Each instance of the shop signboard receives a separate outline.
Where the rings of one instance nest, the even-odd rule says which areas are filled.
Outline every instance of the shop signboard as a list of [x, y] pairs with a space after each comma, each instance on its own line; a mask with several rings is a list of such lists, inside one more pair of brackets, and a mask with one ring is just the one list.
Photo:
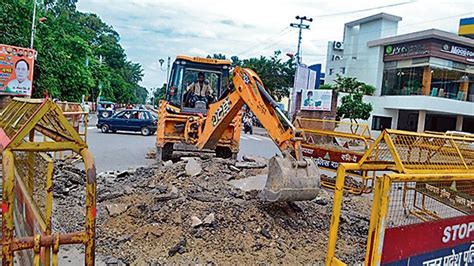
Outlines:
[[385, 230], [383, 247], [382, 252], [382, 265], [420, 265], [427, 266], [450, 265], [474, 265], [474, 214], [457, 217], [390, 228]]
[[425, 43], [406, 43], [404, 44], [389, 45], [385, 46], [385, 56], [397, 56], [410, 57], [414, 56], [425, 55], [429, 53], [429, 50]]
[[466, 61], [470, 62], [474, 62], [474, 50], [470, 49], [466, 47], [462, 47], [457, 45], [446, 43], [445, 43], [441, 46], [441, 50], [442, 52], [454, 55], [459, 56], [466, 58]]
[[416, 41], [403, 43], [386, 45], [384, 48], [384, 62], [403, 60], [413, 58], [432, 57], [436, 57], [470, 65], [474, 64], [474, 50], [468, 46], [446, 41], [434, 39], [427, 39]]
[[332, 90], [309, 89], [307, 89], [302, 92], [301, 110], [318, 111], [331, 111], [332, 97]]
[[0, 44], [0, 95], [29, 96], [32, 94], [32, 88], [34, 61], [36, 55], [36, 51], [32, 49], [12, 46]]

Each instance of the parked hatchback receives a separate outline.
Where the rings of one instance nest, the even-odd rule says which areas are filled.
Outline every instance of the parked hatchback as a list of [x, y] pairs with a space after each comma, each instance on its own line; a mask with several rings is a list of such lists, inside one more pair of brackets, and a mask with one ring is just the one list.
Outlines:
[[127, 109], [118, 112], [110, 117], [108, 118], [99, 117], [97, 127], [104, 133], [120, 131], [130, 131], [141, 132], [141, 134], [146, 136], [151, 135], [155, 133], [157, 128], [157, 117], [147, 110], [131, 109]]

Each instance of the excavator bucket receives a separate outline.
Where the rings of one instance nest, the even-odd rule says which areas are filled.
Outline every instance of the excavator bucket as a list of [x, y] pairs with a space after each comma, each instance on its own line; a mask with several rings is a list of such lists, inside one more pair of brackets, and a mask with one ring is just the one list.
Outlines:
[[312, 200], [317, 197], [319, 190], [320, 173], [318, 168], [313, 161], [306, 159], [301, 161], [297, 161], [290, 156], [286, 156], [282, 157], [278, 156], [273, 156], [269, 162], [269, 172], [265, 186], [259, 196], [265, 201], [272, 202], [286, 202]]

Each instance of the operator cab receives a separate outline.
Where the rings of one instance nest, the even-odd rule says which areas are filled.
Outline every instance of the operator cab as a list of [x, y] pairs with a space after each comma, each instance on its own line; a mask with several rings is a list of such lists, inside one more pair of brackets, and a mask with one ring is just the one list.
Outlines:
[[231, 66], [231, 62], [227, 60], [221, 60], [217, 59], [193, 57], [178, 55], [172, 67], [169, 83], [167, 90], [166, 98], [169, 103], [174, 106], [180, 108], [181, 112], [188, 113], [197, 113], [206, 114], [208, 106], [219, 99], [226, 94], [229, 86], [229, 71]]

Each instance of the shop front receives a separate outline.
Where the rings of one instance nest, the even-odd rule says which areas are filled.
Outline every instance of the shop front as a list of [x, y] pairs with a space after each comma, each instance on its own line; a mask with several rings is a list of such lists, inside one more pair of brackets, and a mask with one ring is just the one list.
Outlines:
[[384, 45], [384, 66], [381, 96], [400, 95], [421, 95], [446, 98], [461, 101], [465, 101], [474, 102], [474, 49], [468, 46], [431, 38], [416, 41], [394, 44]]

